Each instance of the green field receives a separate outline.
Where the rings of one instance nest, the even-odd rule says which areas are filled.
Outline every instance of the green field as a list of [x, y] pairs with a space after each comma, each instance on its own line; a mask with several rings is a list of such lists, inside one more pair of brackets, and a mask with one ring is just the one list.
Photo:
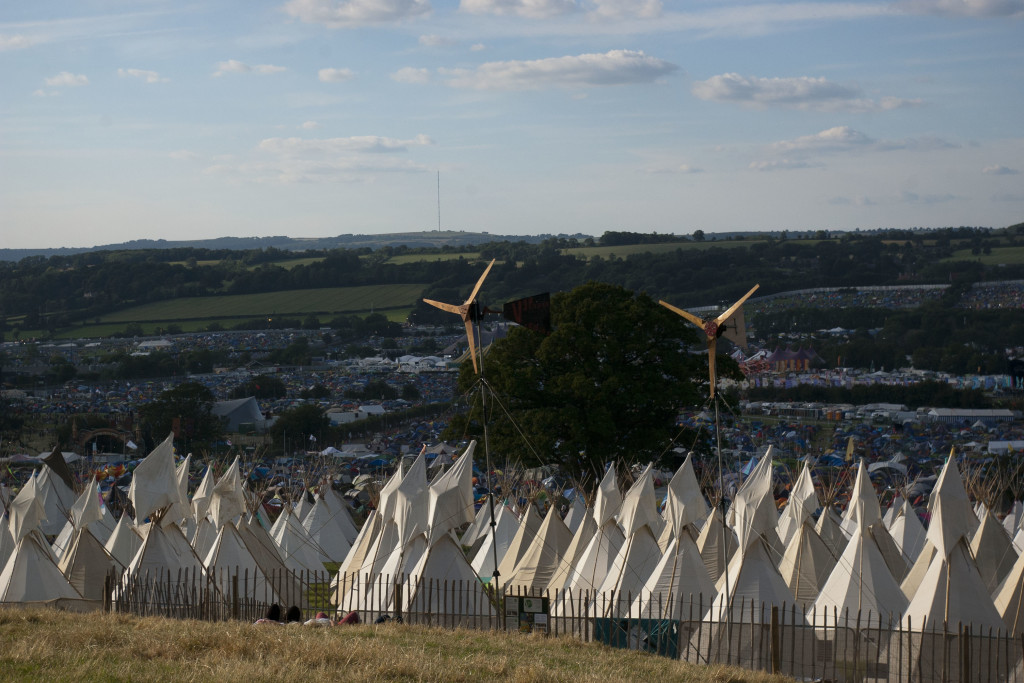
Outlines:
[[[646, 253], [659, 254], [672, 252], [678, 249], [684, 250], [704, 250], [712, 248], [732, 248], [749, 247], [763, 244], [765, 240], [744, 240], [737, 241], [674, 242], [666, 243], [607, 246], [581, 247], [563, 250], [567, 254], [592, 258], [596, 257], [607, 258], [611, 255], [622, 257]], [[802, 244], [811, 241], [801, 241]]]
[[97, 324], [122, 324], [132, 322], [172, 322], [198, 320], [232, 319], [278, 315], [285, 316], [303, 316], [311, 314], [333, 314], [406, 309], [412, 306], [421, 295], [426, 285], [421, 284], [404, 284], [283, 291], [257, 294], [180, 298], [135, 307], [102, 316]]
[[976, 261], [988, 266], [1007, 265], [1017, 265], [1024, 264], [1024, 246], [993, 247], [988, 254], [983, 253], [973, 254], [971, 249], [961, 249], [954, 252], [952, 256], [942, 260], [945, 262], [956, 261]]
[[387, 261], [387, 263], [399, 265], [403, 264], [428, 261], [426, 262], [457, 260], [461, 258], [470, 261], [475, 261], [481, 259], [480, 252], [460, 252], [458, 253], [440, 253], [418, 254], [402, 254], [394, 256]]

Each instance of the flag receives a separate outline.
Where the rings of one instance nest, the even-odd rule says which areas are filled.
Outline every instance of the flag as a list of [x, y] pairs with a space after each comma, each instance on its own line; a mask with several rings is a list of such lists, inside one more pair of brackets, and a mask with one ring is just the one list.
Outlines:
[[854, 448], [854, 441], [853, 436], [849, 436], [845, 458], [846, 462], [851, 463], [853, 462]]
[[546, 334], [551, 333], [550, 310], [550, 293], [543, 293], [537, 295], [505, 303], [503, 307], [503, 317], [527, 328]]
[[132, 450], [137, 450], [138, 446], [132, 441], [130, 440], [125, 443], [126, 447]]

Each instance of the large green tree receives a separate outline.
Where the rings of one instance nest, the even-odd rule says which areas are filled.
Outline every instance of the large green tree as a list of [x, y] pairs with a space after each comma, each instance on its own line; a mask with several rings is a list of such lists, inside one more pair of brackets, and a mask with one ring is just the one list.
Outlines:
[[196, 382], [184, 382], [162, 392], [156, 400], [140, 408], [147, 437], [156, 442], [163, 440], [167, 434], [176, 429], [176, 438], [199, 444], [209, 444], [219, 439], [223, 432], [223, 425], [221, 419], [212, 413], [214, 402], [214, 396], [208, 387]]
[[[325, 438], [330, 433], [330, 420], [319, 406], [313, 403], [305, 403], [282, 411], [269, 430], [275, 446], [283, 447], [288, 450], [303, 449], [314, 446]], [[315, 437], [316, 441], [310, 440], [310, 436]]]
[[[686, 351], [699, 342], [693, 327], [643, 294], [637, 295], [621, 287], [600, 283], [589, 283], [552, 298], [551, 317], [554, 331], [547, 336], [522, 328], [513, 328], [506, 338], [491, 345], [485, 360], [485, 377], [495, 393], [488, 402], [488, 425], [495, 462], [558, 463], [572, 476], [599, 478], [606, 462], [617, 459], [629, 463], [658, 459], [677, 433], [676, 418], [681, 407], [697, 405], [706, 394], [706, 359]], [[446, 434], [451, 437], [481, 434], [480, 401], [476, 399], [473, 410], [455, 419]], [[461, 390], [472, 394], [476, 380], [471, 364], [463, 363], [459, 380]], [[509, 412], [494, 408], [500, 402]]]

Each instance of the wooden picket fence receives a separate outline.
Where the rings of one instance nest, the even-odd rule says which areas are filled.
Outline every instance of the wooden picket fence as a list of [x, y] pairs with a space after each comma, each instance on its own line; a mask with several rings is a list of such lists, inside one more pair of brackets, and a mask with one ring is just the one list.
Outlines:
[[[799, 680], [867, 683], [904, 681], [924, 683], [1024, 683], [1024, 636], [961, 624], [914, 625], [908, 621], [834, 611], [803, 612], [798, 606], [756, 604], [740, 600], [727, 615], [711, 616], [711, 602], [702, 596], [622, 595], [570, 590], [536, 592], [513, 586], [496, 593], [481, 581], [445, 581], [406, 576], [331, 575], [326, 572], [279, 572], [267, 574], [242, 568], [215, 568], [196, 572], [156, 572], [125, 577], [108, 577], [107, 610], [139, 615], [202, 620], [258, 620], [272, 603], [299, 607], [305, 620], [322, 611], [336, 618], [355, 611], [364, 623], [388, 620], [434, 627], [539, 632], [648, 652], [700, 664], [724, 664], [787, 675]], [[525, 620], [520, 607], [526, 598], [546, 608]]]

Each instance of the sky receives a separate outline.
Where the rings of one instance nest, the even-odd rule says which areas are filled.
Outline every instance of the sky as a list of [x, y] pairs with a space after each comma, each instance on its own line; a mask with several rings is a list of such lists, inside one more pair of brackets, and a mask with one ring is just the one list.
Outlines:
[[0, 248], [82, 247], [140, 239], [186, 240], [230, 236], [316, 237], [432, 230], [483, 231], [498, 235], [602, 233], [609, 230], [669, 233], [978, 226], [999, 228], [1024, 221], [1024, 0], [755, 1], [735, 0], [42, 0], [0, 4]]

